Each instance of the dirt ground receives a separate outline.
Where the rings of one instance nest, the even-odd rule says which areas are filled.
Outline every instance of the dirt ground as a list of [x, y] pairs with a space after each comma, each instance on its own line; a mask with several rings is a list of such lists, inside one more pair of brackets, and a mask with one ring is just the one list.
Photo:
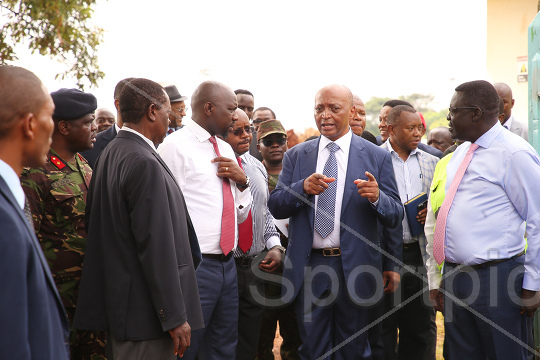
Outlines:
[[[444, 332], [444, 322], [442, 314], [439, 312], [437, 312], [436, 325], [437, 323], [437, 343], [436, 356], [436, 360], [443, 360], [442, 352], [443, 348]], [[276, 332], [276, 337], [274, 343], [273, 353], [274, 353], [275, 360], [282, 360], [279, 352], [279, 348], [282, 342], [282, 338], [279, 334], [279, 325]]]

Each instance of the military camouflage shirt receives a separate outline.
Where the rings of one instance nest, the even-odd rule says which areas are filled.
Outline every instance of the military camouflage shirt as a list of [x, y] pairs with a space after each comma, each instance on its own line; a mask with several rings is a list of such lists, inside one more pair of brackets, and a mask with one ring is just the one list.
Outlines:
[[82, 269], [83, 257], [86, 244], [86, 234], [84, 220], [87, 190], [92, 176], [92, 171], [84, 158], [77, 154], [75, 164], [69, 163], [60, 158], [52, 148], [48, 153], [45, 168], [25, 168], [21, 177], [21, 182], [33, 216], [34, 228], [48, 262], [66, 310], [75, 307]]

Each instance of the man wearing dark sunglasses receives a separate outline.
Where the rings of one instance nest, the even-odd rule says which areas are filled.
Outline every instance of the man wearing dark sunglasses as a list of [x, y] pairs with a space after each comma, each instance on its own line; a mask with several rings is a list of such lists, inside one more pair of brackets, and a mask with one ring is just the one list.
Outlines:
[[[262, 163], [248, 153], [249, 148], [252, 138], [253, 127], [250, 126], [249, 119], [245, 112], [240, 109], [235, 109], [238, 119], [229, 130], [226, 140], [234, 151], [238, 162], [249, 179], [252, 197], [252, 201], [250, 214], [245, 222], [239, 225], [239, 234], [238, 245], [233, 251], [237, 271], [239, 303], [238, 340], [236, 351], [236, 359], [252, 360], [256, 357], [259, 332], [262, 319], [264, 298], [253, 293], [252, 288], [262, 288], [263, 280], [255, 275], [252, 269], [252, 261], [260, 261], [259, 268], [265, 271], [272, 272], [279, 266], [284, 249], [281, 245], [279, 235], [275, 228], [274, 219], [270, 213], [267, 206], [268, 195], [266, 171]], [[259, 255], [266, 248], [270, 249], [262, 261]]]

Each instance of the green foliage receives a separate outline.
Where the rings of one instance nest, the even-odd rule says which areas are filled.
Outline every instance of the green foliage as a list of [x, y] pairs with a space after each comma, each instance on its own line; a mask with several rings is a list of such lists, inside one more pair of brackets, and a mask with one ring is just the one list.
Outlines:
[[366, 129], [377, 137], [380, 133], [378, 128], [379, 120], [379, 113], [382, 107], [385, 102], [391, 99], [386, 97], [382, 98], [383, 97], [373, 97], [365, 103], [366, 117]]
[[424, 113], [422, 113], [426, 122], [428, 132], [437, 127], [448, 127], [448, 121], [446, 117], [447, 117], [448, 109], [444, 109], [437, 112], [433, 111], [428, 111]]
[[99, 69], [96, 48], [103, 40], [103, 29], [88, 25], [88, 21], [91, 17], [93, 12], [91, 7], [95, 4], [96, 0], [1, 0], [0, 9], [7, 22], [0, 28], [0, 66], [18, 60], [14, 48], [15, 44], [27, 41], [30, 50], [59, 61], [67, 67], [65, 73], [57, 74], [56, 78], [74, 77], [77, 81], [77, 85], [83, 90], [86, 82], [95, 87], [99, 81], [106, 75]]

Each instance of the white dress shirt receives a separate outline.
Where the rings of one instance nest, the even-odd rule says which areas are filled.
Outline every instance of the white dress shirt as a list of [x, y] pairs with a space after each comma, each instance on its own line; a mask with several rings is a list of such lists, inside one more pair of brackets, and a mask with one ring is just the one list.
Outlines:
[[[183, 193], [189, 213], [197, 235], [202, 254], [223, 254], [220, 247], [221, 227], [221, 221], [223, 209], [223, 178], [217, 176], [218, 164], [211, 162], [217, 155], [212, 144], [209, 140], [211, 136], [207, 131], [194, 121], [186, 121], [184, 127], [165, 138], [164, 142], [158, 147], [158, 152], [169, 167], [176, 179]], [[236, 210], [235, 217], [238, 223], [242, 223], [248, 216], [251, 203], [251, 194], [249, 188], [241, 192], [233, 181], [229, 180]], [[216, 138], [218, 148], [221, 156], [229, 158], [237, 163], [234, 152], [229, 144], [220, 139]], [[236, 226], [234, 247], [237, 247], [238, 230]]]
[[143, 139], [152, 149], [154, 151], [156, 151], [154, 143], [149, 139], [140, 133], [135, 130], [130, 128], [126, 126], [125, 126], [121, 128], [120, 128], [119, 132], [121, 131], [125, 131], [130, 132], [137, 135]]
[[[335, 143], [339, 146], [339, 150], [335, 152], [338, 168], [334, 222], [334, 229], [324, 240], [317, 231], [314, 231], [313, 248], [327, 248], [340, 246], [340, 219], [342, 204], [344, 190], [347, 171], [350, 146], [353, 132], [349, 129], [348, 133], [336, 140]], [[323, 174], [324, 167], [330, 155], [330, 151], [326, 146], [332, 141], [324, 136], [320, 137], [316, 169], [316, 173]], [[319, 196], [315, 195], [315, 214]]]
[[[421, 193], [422, 191], [422, 176], [420, 167], [417, 156], [418, 156], [418, 148], [413, 149], [409, 155], [406, 161], [402, 160], [397, 152], [392, 147], [390, 141], [387, 141], [387, 145], [392, 157], [392, 162], [401, 202], [404, 204]], [[405, 213], [402, 223], [403, 229], [403, 243], [412, 243], [418, 241], [418, 237], [412, 237], [410, 231], [409, 223], [407, 218], [407, 214]]]
[[0, 159], [0, 177], [2, 177], [6, 183], [8, 187], [14, 196], [21, 209], [24, 209], [25, 201], [25, 195], [21, 185], [19, 177], [13, 169], [12, 167], [7, 164], [7, 163]]

